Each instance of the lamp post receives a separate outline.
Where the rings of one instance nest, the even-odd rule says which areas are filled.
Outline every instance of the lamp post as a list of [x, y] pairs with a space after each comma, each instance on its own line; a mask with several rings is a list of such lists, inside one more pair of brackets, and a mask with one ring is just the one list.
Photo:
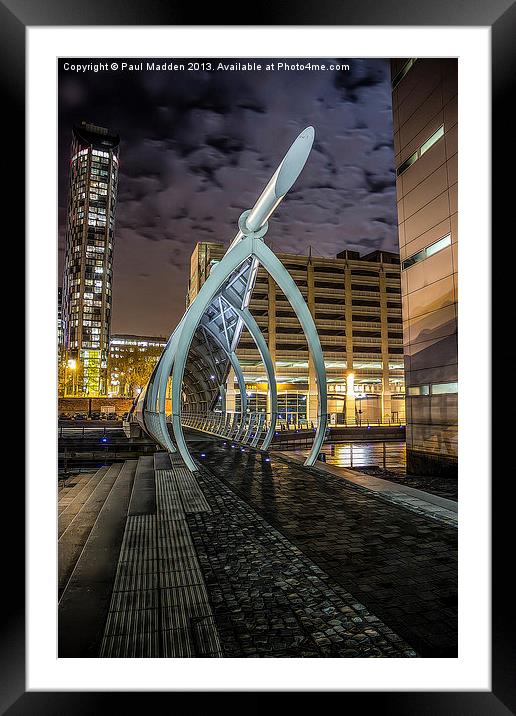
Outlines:
[[75, 379], [77, 367], [77, 361], [74, 359], [69, 359], [66, 366], [65, 373], [65, 397], [67, 397], [68, 378], [67, 373], [68, 369], [72, 371], [72, 395], [75, 396]]
[[348, 421], [352, 421], [356, 423], [356, 418], [355, 409], [356, 405], [355, 400], [355, 395], [354, 380], [355, 376], [353, 372], [349, 372], [346, 377], [346, 423], [349, 424]]

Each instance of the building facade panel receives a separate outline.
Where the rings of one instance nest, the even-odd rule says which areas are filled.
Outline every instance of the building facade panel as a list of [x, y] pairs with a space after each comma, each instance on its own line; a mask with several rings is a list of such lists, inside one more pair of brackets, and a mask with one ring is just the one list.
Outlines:
[[442, 473], [454, 476], [457, 472], [458, 392], [457, 313], [457, 187], [457, 60], [392, 60], [391, 69], [393, 81], [393, 126], [395, 139], [399, 236], [402, 273], [403, 342], [406, 388], [407, 440], [407, 470], [416, 473]]
[[455, 304], [456, 300], [455, 290], [453, 276], [449, 275], [439, 280], [435, 281], [420, 289], [406, 294], [404, 303], [407, 312], [403, 314], [409, 320], [414, 317], [424, 315], [432, 312], [450, 304]]
[[450, 335], [456, 334], [457, 330], [455, 305], [452, 304], [445, 307], [418, 317], [409, 320], [405, 329], [406, 334], [408, 337], [408, 344], [413, 346], [419, 343], [427, 342], [430, 335], [433, 340], [438, 340]]
[[451, 246], [447, 246], [431, 256], [411, 266], [409, 271], [407, 268], [407, 288], [409, 295], [409, 304], [411, 294], [417, 292], [426, 287], [434, 284], [445, 278], [451, 274], [452, 258]]
[[[414, 240], [424, 233], [431, 230], [437, 224], [450, 219], [451, 214], [449, 192], [446, 190], [439, 195], [433, 198], [418, 211], [410, 216], [403, 212], [405, 227], [405, 241], [408, 242]], [[403, 220], [398, 216], [399, 221]]]

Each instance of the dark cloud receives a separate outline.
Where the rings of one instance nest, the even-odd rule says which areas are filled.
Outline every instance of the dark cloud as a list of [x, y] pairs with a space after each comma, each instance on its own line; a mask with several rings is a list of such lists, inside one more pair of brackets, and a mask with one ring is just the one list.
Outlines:
[[117, 130], [121, 135], [119, 187], [115, 249], [113, 311], [113, 330], [117, 332], [160, 334], [170, 332], [184, 311], [191, 251], [199, 240], [223, 241], [227, 246], [236, 232], [238, 216], [254, 202], [297, 133], [310, 123], [317, 129], [315, 146], [303, 173], [271, 221], [268, 237], [276, 250], [305, 254], [311, 245], [314, 254], [333, 256], [344, 247], [367, 252], [377, 248], [397, 250], [394, 160], [392, 142], [391, 91], [387, 60], [344, 60], [352, 66], [350, 72], [186, 72], [182, 73], [146, 72], [70, 75], [59, 69], [59, 243], [64, 246], [70, 141], [72, 124], [83, 119]]
[[[352, 72], [343, 70], [335, 72], [334, 83], [336, 88], [342, 92], [344, 99], [353, 102], [359, 102], [362, 98], [360, 89], [384, 84], [389, 75], [386, 64], [382, 64], [376, 60], [370, 60], [359, 59], [351, 61]], [[342, 64], [350, 64], [350, 61], [342, 60], [337, 61]]]
[[365, 172], [365, 177], [367, 186], [370, 192], [375, 193], [380, 193], [393, 188], [393, 178], [390, 173], [382, 175], [373, 173], [366, 170]]

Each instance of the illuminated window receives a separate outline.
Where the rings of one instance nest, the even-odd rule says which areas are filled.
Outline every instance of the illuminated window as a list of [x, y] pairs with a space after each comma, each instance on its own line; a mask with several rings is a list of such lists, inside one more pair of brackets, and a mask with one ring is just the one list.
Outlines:
[[408, 258], [402, 262], [402, 269], [405, 270], [411, 266], [422, 261], [450, 245], [451, 243], [451, 235], [449, 234]]
[[426, 385], [412, 386], [408, 387], [408, 396], [422, 396], [429, 395], [430, 391], [430, 387], [427, 383]]
[[451, 244], [451, 235], [448, 235], [427, 247], [425, 251], [426, 251], [426, 258], [436, 253]]
[[409, 58], [405, 63], [399, 72], [395, 76], [392, 80], [392, 89], [394, 90], [409, 71], [413, 67], [417, 60], [417, 58]]
[[438, 140], [444, 136], [444, 125], [441, 125], [421, 147], [420, 146], [419, 155], [421, 156], [433, 146]]
[[448, 383], [442, 383], [432, 384], [431, 391], [432, 395], [445, 394], [449, 394], [458, 393], [458, 382], [450, 382]]
[[440, 139], [444, 136], [444, 123], [407, 159], [397, 168], [396, 175], [399, 176], [411, 166]]
[[397, 176], [401, 175], [404, 171], [414, 163], [418, 158], [418, 153], [417, 151], [413, 154], [398, 167], [397, 172]]

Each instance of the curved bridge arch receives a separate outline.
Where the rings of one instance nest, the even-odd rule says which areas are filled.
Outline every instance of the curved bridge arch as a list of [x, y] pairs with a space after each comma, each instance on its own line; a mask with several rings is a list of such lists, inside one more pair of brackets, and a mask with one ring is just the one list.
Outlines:
[[[171, 336], [146, 387], [140, 396], [134, 415], [141, 427], [165, 449], [172, 453], [178, 450], [186, 465], [192, 472], [198, 469], [188, 449], [182, 426], [183, 401], [193, 415], [201, 416], [206, 411], [206, 421], [195, 419], [197, 429], [210, 425], [221, 434], [235, 434], [237, 440], [246, 432], [246, 390], [243, 372], [236, 353], [243, 326], [247, 328], [258, 349], [267, 374], [271, 410], [270, 421], [261, 448], [267, 450], [274, 436], [278, 411], [275, 367], [266, 341], [248, 307], [259, 266], [266, 270], [286, 296], [302, 327], [315, 371], [318, 391], [318, 417], [313, 446], [304, 464], [313, 465], [318, 455], [326, 434], [327, 418], [327, 394], [324, 358], [313, 318], [298, 287], [279, 259], [263, 241], [268, 225], [268, 219], [293, 184], [307, 160], [314, 138], [313, 128], [307, 128], [296, 139], [253, 208], [243, 213], [239, 221], [239, 230], [223, 258], [213, 266], [207, 278]], [[231, 366], [236, 374], [242, 401], [240, 426], [236, 425], [236, 413], [231, 421], [225, 410], [225, 384]], [[220, 397], [223, 410], [215, 420], [209, 418], [209, 411], [213, 409]], [[261, 415], [252, 445], [257, 447], [265, 415]], [[167, 419], [167, 393], [170, 387], [171, 423]], [[253, 423], [252, 415], [247, 430], [250, 434]]]

